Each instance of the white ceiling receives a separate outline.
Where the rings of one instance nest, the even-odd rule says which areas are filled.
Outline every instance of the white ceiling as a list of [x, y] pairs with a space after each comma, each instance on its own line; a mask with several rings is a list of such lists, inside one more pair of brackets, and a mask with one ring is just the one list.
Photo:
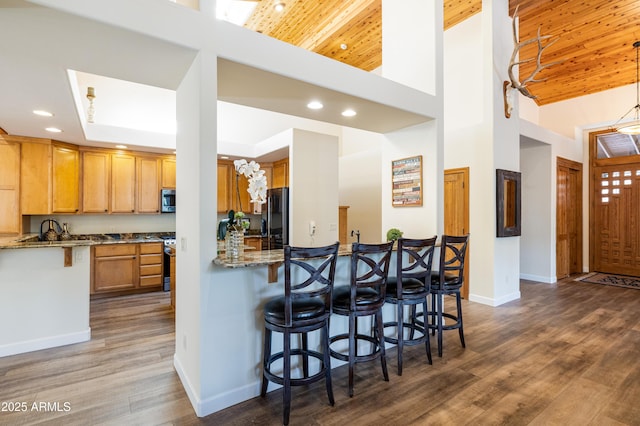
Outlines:
[[[123, 143], [134, 149], [164, 152], [175, 149], [175, 137], [172, 130], [175, 125], [175, 91], [197, 53], [193, 50], [136, 33], [49, 9], [35, 6], [20, 0], [3, 0], [0, 4], [0, 92], [3, 100], [0, 104], [0, 126], [9, 134], [60, 140], [81, 145], [106, 146]], [[218, 73], [219, 100], [325, 122], [384, 133], [429, 120], [429, 118], [246, 66], [220, 58]], [[87, 105], [86, 92], [88, 86], [95, 87], [95, 123], [87, 124], [85, 118]], [[304, 108], [309, 99], [321, 97], [326, 106], [322, 111], [312, 111]], [[338, 113], [347, 106], [358, 109], [359, 115], [348, 120]], [[42, 109], [55, 113], [54, 117], [46, 118], [32, 114], [33, 109]], [[63, 129], [61, 134], [52, 134], [44, 130], [48, 125]], [[255, 142], [273, 135], [256, 133]]]

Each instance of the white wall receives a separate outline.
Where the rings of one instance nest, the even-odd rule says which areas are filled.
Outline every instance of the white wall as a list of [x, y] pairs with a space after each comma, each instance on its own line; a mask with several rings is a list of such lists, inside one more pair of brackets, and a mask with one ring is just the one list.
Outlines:
[[549, 283], [555, 282], [555, 260], [551, 254], [556, 252], [550, 248], [556, 244], [553, 229], [555, 229], [555, 218], [553, 214], [554, 209], [551, 195], [554, 184], [552, 178], [554, 174], [552, 168], [552, 146], [525, 138], [522, 139], [520, 153], [520, 164], [522, 175], [522, 231], [520, 251], [520, 277], [525, 279]]
[[60, 248], [28, 248], [0, 250], [0, 294], [0, 324], [0, 357], [89, 340], [90, 336], [89, 308], [90, 274], [89, 246], [72, 248], [73, 266], [64, 267], [64, 250]]
[[382, 29], [382, 49], [383, 53], [382, 76], [413, 88], [435, 95], [439, 93], [438, 88], [439, 62], [432, 60], [438, 56], [437, 52], [441, 47], [439, 41], [442, 25], [442, 1], [406, 0], [400, 2], [395, 0], [383, 0], [382, 5], [383, 22]]
[[[442, 164], [438, 156], [438, 124], [434, 121], [391, 133], [385, 134], [385, 142], [382, 147], [381, 158], [381, 185], [382, 227], [379, 241], [386, 241], [387, 230], [391, 228], [398, 228], [403, 232], [403, 236], [410, 238], [426, 238], [440, 233], [442, 229], [442, 179], [443, 173]], [[392, 161], [422, 154], [423, 166], [423, 206], [397, 207], [392, 206]]]
[[[289, 162], [290, 186], [290, 228], [291, 232], [290, 245], [313, 247], [326, 245], [334, 243], [338, 240], [338, 185], [339, 179], [338, 156], [338, 137], [327, 135], [292, 128], [291, 135], [292, 139]], [[312, 236], [309, 228], [311, 223], [315, 223], [315, 232]]]
[[380, 191], [382, 179], [381, 170], [381, 146], [385, 139], [382, 135], [350, 128], [343, 128], [340, 146], [339, 171], [339, 206], [349, 206], [347, 213], [347, 242], [356, 242], [356, 236], [351, 237], [351, 230], [360, 232], [360, 241], [366, 243], [378, 243], [383, 241], [380, 237], [382, 228], [381, 207], [383, 202]]

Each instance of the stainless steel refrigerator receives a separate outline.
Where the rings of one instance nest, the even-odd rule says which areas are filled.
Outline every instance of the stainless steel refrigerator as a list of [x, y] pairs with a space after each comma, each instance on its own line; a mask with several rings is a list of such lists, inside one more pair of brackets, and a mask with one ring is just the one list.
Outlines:
[[280, 249], [289, 244], [289, 188], [275, 188], [267, 190], [267, 199], [266, 206], [263, 206], [262, 215], [262, 250]]

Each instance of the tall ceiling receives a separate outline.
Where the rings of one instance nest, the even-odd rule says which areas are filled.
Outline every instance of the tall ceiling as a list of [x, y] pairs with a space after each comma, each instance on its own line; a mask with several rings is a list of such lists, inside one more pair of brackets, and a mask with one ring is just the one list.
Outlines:
[[[539, 27], [542, 35], [558, 36], [559, 40], [543, 52], [542, 64], [562, 60], [563, 62], [538, 73], [535, 78], [547, 80], [529, 85], [530, 92], [537, 97], [537, 105], [543, 105], [631, 84], [636, 81], [636, 53], [632, 43], [640, 39], [640, 0], [510, 0], [510, 16], [519, 3], [519, 32], [521, 41], [535, 37]], [[251, 29], [368, 71], [375, 69], [382, 64], [382, 9], [381, 0], [324, 0], [287, 0], [283, 11], [276, 12], [271, 1], [261, 0], [245, 25]], [[445, 30], [482, 10], [482, 0], [444, 0], [444, 24]], [[538, 47], [534, 44], [523, 48], [520, 54], [520, 59], [535, 58]], [[523, 78], [531, 74], [536, 67], [535, 60], [521, 65], [520, 74]]]

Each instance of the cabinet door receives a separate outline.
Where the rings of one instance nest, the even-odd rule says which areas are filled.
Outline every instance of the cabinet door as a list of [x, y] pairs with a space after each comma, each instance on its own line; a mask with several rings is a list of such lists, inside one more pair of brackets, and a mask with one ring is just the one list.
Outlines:
[[21, 233], [20, 220], [21, 217], [19, 205], [20, 197], [19, 187], [20, 179], [20, 144], [16, 143], [10, 143], [0, 139], [0, 235], [15, 235]]
[[96, 246], [93, 252], [93, 288], [94, 292], [102, 292], [126, 290], [137, 288], [138, 278], [138, 273], [137, 244], [116, 244], [112, 245]]
[[176, 189], [176, 159], [168, 159], [166, 158], [162, 160], [162, 188], [169, 189]]
[[82, 204], [84, 213], [108, 213], [109, 209], [110, 157], [109, 153], [95, 152], [88, 151], [83, 153], [83, 164], [82, 168], [83, 172], [82, 182], [83, 186], [82, 192], [83, 196]]
[[288, 163], [288, 159], [284, 159], [273, 163], [273, 188], [288, 187], [288, 178], [289, 172]]
[[250, 202], [251, 197], [247, 190], [248, 188], [248, 179], [243, 175], [237, 175], [233, 167], [232, 174], [232, 186], [233, 192], [232, 196], [235, 204], [232, 203], [236, 212], [241, 211], [245, 213], [253, 213], [253, 208]]
[[131, 213], [135, 212], [135, 208], [136, 168], [136, 160], [134, 156], [122, 154], [114, 154], [111, 158], [111, 205], [110, 212], [115, 213]]
[[231, 208], [231, 198], [232, 196], [230, 179], [232, 166], [230, 164], [222, 162], [218, 162], [217, 167], [217, 181], [218, 179], [217, 188], [217, 212], [222, 213], [227, 213]]
[[137, 157], [137, 213], [159, 213], [160, 209], [160, 178], [161, 172], [159, 160], [155, 158]]
[[80, 179], [79, 151], [72, 149], [54, 145], [52, 148], [52, 185], [51, 213], [77, 213], [79, 209]]
[[51, 174], [51, 145], [47, 143], [35, 143], [23, 142], [21, 146], [21, 162], [20, 183], [21, 213], [24, 215], [45, 215], [51, 212], [50, 199], [51, 201], [50, 187], [49, 183]]

